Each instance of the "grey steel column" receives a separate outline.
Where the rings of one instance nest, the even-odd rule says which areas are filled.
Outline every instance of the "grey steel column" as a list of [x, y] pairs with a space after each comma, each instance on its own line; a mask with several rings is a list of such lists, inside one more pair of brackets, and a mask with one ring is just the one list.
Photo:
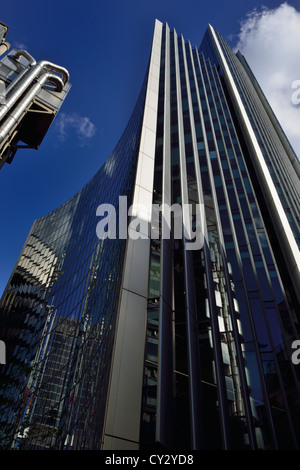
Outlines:
[[[230, 441], [229, 420], [227, 400], [227, 394], [224, 370], [223, 358], [222, 354], [221, 343], [216, 305], [215, 293], [213, 283], [211, 264], [210, 249], [209, 245], [207, 225], [205, 223], [204, 230], [204, 256], [207, 284], [209, 307], [211, 322], [213, 346], [214, 350], [216, 370], [217, 386], [222, 437], [224, 450], [229, 450], [231, 447]], [[212, 189], [214, 185], [212, 171], [210, 164], [210, 160], [202, 109], [199, 91], [197, 87], [197, 81], [195, 80], [197, 91], [197, 97], [201, 122], [203, 137], [210, 180]], [[197, 179], [199, 195], [203, 198], [199, 160], [195, 158]], [[198, 54], [197, 53], [198, 64], [201, 75], [201, 81], [204, 83], [201, 66]], [[209, 104], [206, 96], [207, 107], [209, 108]]]
[[[197, 327], [197, 313], [193, 269], [193, 263], [192, 252], [186, 248], [187, 240], [184, 233], [184, 271], [186, 298], [185, 302], [186, 314], [187, 338], [188, 355], [190, 402], [191, 445], [192, 449], [201, 449], [203, 445], [203, 437], [201, 434], [202, 417], [201, 416], [201, 390], [200, 367], [198, 342]], [[176, 78], [177, 100], [178, 126], [179, 148], [180, 174], [182, 209], [183, 220], [185, 221], [190, 217], [187, 213], [189, 200], [187, 181], [186, 158], [184, 140], [184, 133], [180, 76], [177, 36], [174, 30], [174, 42]]]
[[172, 293], [173, 289], [172, 266], [172, 240], [164, 237], [164, 230], [163, 225], [167, 223], [168, 217], [165, 210], [165, 205], [171, 207], [171, 140], [170, 107], [170, 31], [167, 24], [165, 27], [165, 66], [164, 89], [164, 119], [163, 142], [162, 177], [162, 206], [161, 253], [160, 280], [159, 332], [158, 367], [157, 413], [156, 432], [157, 441], [170, 448], [172, 447], [173, 413], [173, 372], [174, 368], [173, 361], [173, 327], [172, 323], [173, 307], [173, 297]]
[[[235, 343], [236, 353], [242, 394], [245, 411], [246, 421], [248, 426], [249, 438], [252, 449], [256, 449], [257, 447], [250, 402], [249, 397], [248, 388], [243, 357], [241, 347], [238, 328], [232, 296], [230, 295], [231, 287], [229, 273], [222, 227], [219, 211], [217, 198], [214, 186], [212, 185], [213, 198], [214, 200], [217, 225], [221, 251], [221, 255], [223, 262], [223, 266], [228, 297], [230, 317], [232, 323], [233, 335]], [[220, 172], [225, 195], [228, 201], [226, 185], [224, 178], [223, 172]], [[213, 137], [218, 159], [220, 160], [218, 148], [215, 135], [213, 129]], [[212, 124], [212, 119], [210, 111], [208, 106], [209, 117]], [[234, 227], [232, 223], [232, 230], [235, 235]]]

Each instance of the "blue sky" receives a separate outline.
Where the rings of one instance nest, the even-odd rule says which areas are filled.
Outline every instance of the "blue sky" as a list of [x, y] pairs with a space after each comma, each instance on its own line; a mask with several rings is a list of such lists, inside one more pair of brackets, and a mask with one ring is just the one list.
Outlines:
[[[125, 127], [135, 103], [146, 69], [150, 51], [155, 18], [167, 23], [194, 45], [199, 45], [208, 23], [218, 29], [232, 47], [240, 46], [261, 81], [266, 80], [275, 103], [281, 108], [279, 97], [288, 102], [291, 82], [300, 78], [300, 70], [295, 69], [299, 63], [300, 40], [297, 36], [300, 32], [300, 0], [290, 1], [282, 8], [282, 1], [267, 0], [262, 3], [252, 0], [149, 0], [111, 0], [59, 1], [43, 2], [36, 0], [10, 0], [1, 6], [1, 20], [10, 26], [7, 38], [12, 47], [25, 48], [37, 60], [45, 59], [66, 67], [70, 73], [71, 90], [57, 117], [48, 132], [39, 150], [19, 150], [12, 164], [4, 166], [0, 172], [0, 296], [4, 289], [34, 220], [63, 203], [83, 186], [92, 177], [112, 151]], [[289, 104], [284, 118], [294, 146], [299, 148], [297, 139], [300, 108], [296, 109]], [[276, 33], [276, 40], [282, 47], [276, 55], [266, 47], [271, 36]], [[282, 57], [288, 57], [285, 78], [275, 73]], [[265, 49], [266, 59], [259, 51]], [[291, 37], [290, 42], [285, 43], [285, 37]], [[294, 119], [290, 112], [297, 113]]]

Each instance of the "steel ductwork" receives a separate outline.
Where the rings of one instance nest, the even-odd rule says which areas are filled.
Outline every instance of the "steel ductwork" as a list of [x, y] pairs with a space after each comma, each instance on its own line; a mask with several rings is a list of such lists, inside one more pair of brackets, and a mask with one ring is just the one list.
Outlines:
[[[6, 89], [6, 96], [10, 96], [9, 95], [16, 86], [29, 72], [30, 68], [27, 67], [12, 81]], [[23, 50], [20, 50], [16, 51], [13, 57], [17, 60], [21, 57], [23, 56], [29, 63], [29, 67], [32, 67], [36, 65], [36, 61], [35, 60], [27, 51]]]
[[5, 121], [0, 127], [0, 145], [13, 128], [18, 121], [22, 116], [24, 112], [41, 89], [46, 82], [49, 81], [55, 83], [57, 87], [56, 91], [61, 92], [64, 87], [64, 83], [62, 79], [56, 75], [50, 72], [47, 72], [42, 74], [36, 79], [36, 83], [29, 89], [23, 98], [18, 104], [13, 111]]
[[[54, 71], [61, 74], [64, 86], [68, 81], [69, 75], [68, 71], [64, 68], [50, 62], [46, 61], [40, 61], [39, 63], [35, 63], [32, 67], [27, 73], [22, 74], [21, 80], [18, 79], [17, 82], [12, 82], [8, 88], [7, 92], [8, 96], [5, 103], [0, 108], [0, 122], [3, 118], [12, 107], [25, 92], [32, 83], [40, 74], [45, 68], [48, 71]], [[17, 55], [17, 58], [22, 55], [28, 59], [34, 61], [34, 59], [25, 51], [18, 51], [20, 55]], [[16, 84], [19, 86], [16, 89]]]

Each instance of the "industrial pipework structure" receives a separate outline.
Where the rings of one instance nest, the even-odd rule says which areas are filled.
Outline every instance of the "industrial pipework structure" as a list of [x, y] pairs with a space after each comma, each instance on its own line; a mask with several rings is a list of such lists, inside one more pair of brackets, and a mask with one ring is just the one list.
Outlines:
[[[62, 67], [47, 61], [37, 62], [27, 51], [14, 49], [0, 60], [0, 170], [5, 163], [11, 163], [17, 150], [21, 148], [38, 149], [46, 133], [64, 100], [70, 88], [68, 71]], [[10, 46], [5, 40], [8, 27], [0, 22], [0, 56], [6, 53]]]

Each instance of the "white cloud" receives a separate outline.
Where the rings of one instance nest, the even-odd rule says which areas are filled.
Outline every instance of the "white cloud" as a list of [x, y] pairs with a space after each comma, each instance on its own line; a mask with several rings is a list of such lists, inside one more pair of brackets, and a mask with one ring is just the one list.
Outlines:
[[67, 132], [71, 129], [75, 130], [79, 140], [80, 145], [84, 145], [95, 135], [96, 131], [96, 127], [91, 121], [88, 117], [84, 117], [76, 113], [69, 114], [61, 113], [58, 118], [57, 125], [60, 139], [64, 141], [67, 137]]
[[296, 153], [300, 158], [300, 103], [296, 107], [291, 100], [295, 91], [292, 87], [293, 82], [300, 79], [300, 65], [299, 61], [300, 51], [300, 13], [286, 2], [275, 9], [270, 9], [263, 7], [261, 11], [253, 10], [241, 24], [238, 43], [235, 49], [239, 49], [245, 57], [272, 107]]
[[27, 50], [28, 47], [27, 46], [25, 43], [16, 42], [12, 45], [17, 49], [23, 50]]

